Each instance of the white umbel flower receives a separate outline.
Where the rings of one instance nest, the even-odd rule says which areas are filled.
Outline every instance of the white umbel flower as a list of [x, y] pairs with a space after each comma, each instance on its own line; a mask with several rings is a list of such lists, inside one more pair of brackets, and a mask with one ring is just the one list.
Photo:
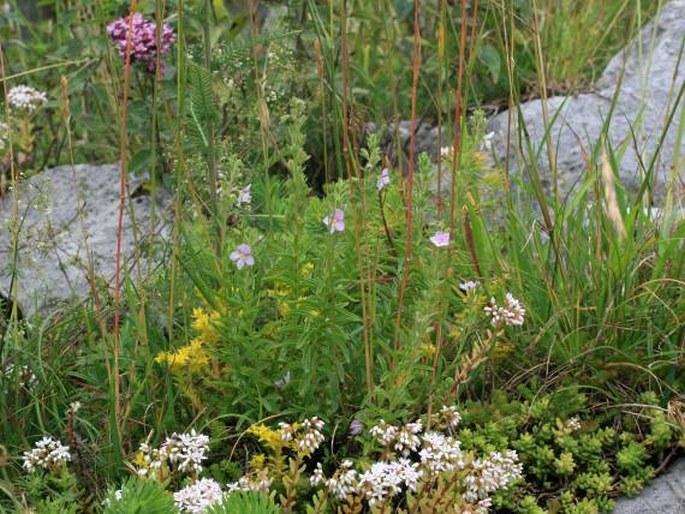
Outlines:
[[47, 98], [46, 93], [37, 90], [29, 86], [24, 85], [20, 85], [11, 88], [7, 94], [7, 103], [13, 110], [30, 113], [47, 102]]

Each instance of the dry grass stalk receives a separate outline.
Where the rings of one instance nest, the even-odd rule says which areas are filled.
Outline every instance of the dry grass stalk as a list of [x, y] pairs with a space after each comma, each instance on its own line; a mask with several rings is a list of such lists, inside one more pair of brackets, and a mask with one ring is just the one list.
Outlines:
[[626, 234], [625, 228], [618, 204], [616, 194], [613, 171], [608, 159], [606, 148], [603, 148], [600, 160], [601, 179], [602, 179], [604, 195], [604, 204], [608, 218], [610, 219], [619, 238], [619, 240], [623, 240]]

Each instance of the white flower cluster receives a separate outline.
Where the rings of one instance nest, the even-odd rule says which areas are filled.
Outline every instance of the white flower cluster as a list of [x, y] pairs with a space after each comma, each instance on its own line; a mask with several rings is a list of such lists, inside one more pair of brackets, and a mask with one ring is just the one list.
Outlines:
[[137, 470], [138, 475], [159, 480], [162, 467], [168, 463], [169, 467], [182, 473], [196, 475], [202, 471], [202, 461], [206, 460], [209, 449], [209, 437], [202, 434], [197, 434], [194, 429], [189, 433], [174, 433], [168, 437], [159, 449], [152, 448], [146, 443], [141, 443], [139, 451], [142, 455], [144, 465]]
[[[371, 429], [371, 433], [385, 449], [383, 460], [373, 463], [370, 468], [362, 473], [356, 471], [351, 460], [345, 460], [331, 478], [326, 479], [321, 463], [318, 464], [310, 479], [311, 486], [324, 486], [330, 494], [341, 501], [356, 495], [366, 500], [371, 507], [380, 505], [405, 490], [415, 492], [421, 483], [432, 484], [440, 474], [466, 470], [464, 481], [466, 490], [463, 498], [467, 503], [460, 511], [476, 514], [486, 514], [491, 504], [490, 494], [498, 489], [506, 487], [513, 480], [521, 476], [522, 470], [515, 452], [511, 451], [501, 454], [496, 452], [481, 460], [472, 460], [462, 452], [459, 441], [454, 437], [438, 432], [423, 432], [423, 425], [419, 422], [409, 423], [400, 428], [390, 425], [382, 420]], [[440, 411], [439, 418], [449, 429], [455, 429], [462, 418], [456, 408], [444, 406]]]
[[465, 466], [464, 456], [461, 450], [459, 441], [452, 437], [450, 437], [438, 432], [427, 432], [422, 437], [422, 448], [419, 453], [421, 463], [428, 473], [432, 475], [463, 469]]
[[498, 326], [502, 324], [513, 326], [519, 326], [523, 324], [525, 318], [526, 312], [519, 300], [515, 299], [509, 292], [506, 296], [505, 306], [499, 307], [496, 303], [495, 299], [491, 298], [490, 302], [483, 310], [492, 318], [491, 322], [493, 326]]
[[301, 453], [305, 455], [310, 455], [315, 452], [324, 440], [323, 434], [321, 431], [324, 425], [323, 421], [316, 417], [314, 417], [309, 420], [305, 420], [302, 424], [301, 428], [304, 429], [304, 434], [300, 435], [296, 440], [296, 446]]
[[490, 456], [484, 459], [476, 459], [472, 464], [473, 472], [466, 476], [465, 481], [466, 490], [464, 494], [464, 499], [469, 502], [472, 503], [487, 499], [491, 493], [501, 488], [506, 488], [508, 484], [522, 476], [522, 465], [518, 463], [518, 456], [515, 451], [511, 450], [503, 454], [496, 452], [491, 453]]
[[418, 436], [423, 430], [423, 426], [420, 420], [406, 424], [400, 428], [387, 424], [384, 420], [380, 420], [378, 424], [371, 428], [371, 435], [377, 438], [381, 445], [387, 448], [392, 447], [396, 451], [406, 457], [412, 452], [417, 450], [421, 442]]
[[38, 91], [30, 86], [20, 85], [11, 88], [7, 94], [7, 101], [9, 106], [14, 110], [29, 113], [34, 111], [43, 104], [47, 102], [47, 98], [46, 93]]
[[300, 454], [304, 456], [308, 456], [314, 453], [319, 447], [324, 440], [324, 436], [322, 430], [325, 424], [319, 417], [313, 417], [304, 421], [300, 424], [293, 425], [286, 423], [279, 423], [280, 434], [282, 441], [286, 442], [295, 440], [295, 446]]
[[60, 465], [72, 460], [72, 456], [68, 447], [64, 445], [59, 441], [50, 436], [46, 436], [36, 443], [34, 449], [24, 452], [24, 457], [23, 468], [28, 472], [32, 472], [39, 467], [49, 471], [53, 470]]
[[332, 477], [328, 479], [325, 478], [321, 464], [317, 462], [317, 466], [310, 480], [311, 486], [325, 485], [329, 492], [340, 500], [345, 500], [346, 497], [355, 493], [359, 479], [357, 471], [353, 469], [353, 462], [350, 460], [344, 460], [341, 465]]
[[396, 438], [397, 434], [397, 427], [394, 426], [387, 423], [381, 419], [378, 424], [371, 428], [370, 432], [372, 436], [374, 436], [382, 446], [387, 447], [391, 445]]
[[198, 434], [194, 429], [189, 433], [174, 433], [171, 437], [167, 438], [160, 450], [167, 455], [170, 463], [183, 473], [192, 473], [196, 474], [202, 471], [202, 461], [207, 459], [207, 454], [209, 450], [209, 437], [203, 434]]
[[415, 492], [419, 481], [422, 477], [422, 472], [419, 468], [419, 464], [403, 457], [397, 460], [386, 462], [382, 461], [374, 463], [371, 468], [361, 475], [357, 487], [357, 491], [365, 497], [371, 507], [382, 502], [386, 499], [394, 496], [401, 492], [402, 485], [406, 486], [408, 490]]
[[208, 478], [203, 478], [173, 494], [175, 505], [182, 512], [186, 512], [194, 514], [199, 514], [203, 513], [214, 504], [222, 500], [223, 494], [220, 486], [215, 480]]

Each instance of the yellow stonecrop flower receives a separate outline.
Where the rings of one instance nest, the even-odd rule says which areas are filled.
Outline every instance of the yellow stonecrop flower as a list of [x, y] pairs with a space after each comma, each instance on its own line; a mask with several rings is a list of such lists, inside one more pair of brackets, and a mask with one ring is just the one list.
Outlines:
[[138, 468], [142, 468], [146, 469], [149, 467], [149, 463], [150, 462], [145, 459], [146, 454], [142, 451], [137, 451], [132, 460], [132, 463]]
[[177, 373], [185, 372], [196, 373], [204, 370], [210, 362], [210, 356], [202, 347], [204, 341], [199, 338], [195, 338], [187, 345], [179, 348], [173, 352], [162, 352], [156, 356], [155, 361], [159, 363], [164, 363], [166, 362], [172, 372]]
[[312, 262], [306, 262], [302, 267], [300, 271], [300, 275], [304, 277], [310, 275], [313, 270], [315, 266]]
[[205, 342], [211, 344], [215, 343], [220, 340], [220, 335], [215, 326], [215, 324], [222, 314], [215, 310], [208, 312], [201, 308], [194, 308], [192, 316], [193, 320], [191, 325], [201, 339]]
[[250, 426], [247, 432], [257, 437], [261, 443], [271, 450], [278, 454], [281, 450], [289, 445], [288, 441], [283, 441], [280, 431], [269, 428], [263, 424], [260, 423]]
[[263, 469], [266, 465], [266, 459], [265, 455], [261, 454], [255, 454], [250, 460], [249, 465], [249, 469], [257, 471]]

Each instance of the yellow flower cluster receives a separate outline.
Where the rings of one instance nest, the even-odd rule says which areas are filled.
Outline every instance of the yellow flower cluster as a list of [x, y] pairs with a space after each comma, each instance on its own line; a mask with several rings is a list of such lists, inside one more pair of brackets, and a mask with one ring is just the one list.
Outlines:
[[194, 373], [202, 371], [209, 362], [210, 357], [202, 347], [203, 342], [198, 338], [194, 338], [189, 344], [179, 348], [173, 352], [162, 352], [156, 356], [155, 361], [159, 363], [167, 363], [172, 372], [187, 372]]
[[254, 424], [250, 426], [247, 432], [257, 437], [261, 443], [274, 452], [279, 453], [284, 448], [289, 447], [289, 441], [284, 441], [279, 430], [272, 429], [263, 424], [259, 423], [260, 424]]
[[222, 314], [218, 311], [214, 310], [208, 313], [203, 308], [195, 308], [193, 311], [193, 321], [191, 326], [198, 334], [197, 338], [202, 340], [203, 342], [211, 344], [215, 343], [221, 338], [216, 328], [216, 323]]
[[198, 335], [190, 341], [190, 343], [177, 349], [175, 352], [161, 352], [156, 356], [155, 361], [159, 363], [167, 363], [170, 370], [174, 373], [198, 373], [204, 370], [210, 362], [211, 357], [202, 346], [205, 344], [214, 344], [220, 340], [220, 335], [216, 328], [215, 324], [221, 314], [215, 310], [208, 312], [201, 308], [194, 308], [193, 313], [192, 327]]

